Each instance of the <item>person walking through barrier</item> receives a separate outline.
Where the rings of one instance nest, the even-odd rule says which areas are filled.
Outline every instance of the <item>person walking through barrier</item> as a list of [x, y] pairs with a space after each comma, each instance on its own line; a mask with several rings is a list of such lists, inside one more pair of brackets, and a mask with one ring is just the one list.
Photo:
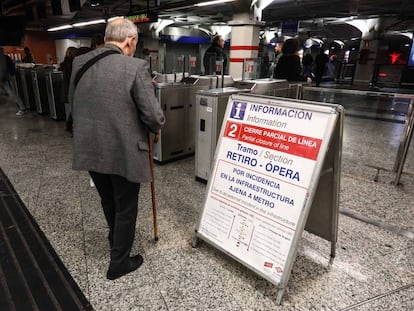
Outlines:
[[17, 111], [16, 116], [20, 116], [26, 113], [26, 108], [22, 100], [18, 96], [14, 94], [10, 85], [10, 78], [16, 74], [16, 70], [15, 66], [13, 62], [8, 55], [4, 55], [4, 49], [0, 46], [0, 87], [5, 93], [8, 98], [16, 104], [19, 110]]
[[328, 55], [325, 54], [323, 49], [321, 46], [320, 53], [316, 56], [315, 61], [315, 78], [316, 86], [319, 86], [322, 80], [324, 74], [326, 70], [326, 66], [329, 60], [329, 59]]

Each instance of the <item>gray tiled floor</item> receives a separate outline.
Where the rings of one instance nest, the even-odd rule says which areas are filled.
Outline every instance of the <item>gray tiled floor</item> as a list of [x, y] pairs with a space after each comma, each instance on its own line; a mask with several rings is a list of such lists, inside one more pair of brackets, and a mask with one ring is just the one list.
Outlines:
[[[389, 183], [395, 178], [392, 169], [402, 129], [402, 124], [345, 117], [340, 207], [380, 225], [374, 225], [340, 214], [336, 258], [330, 263], [330, 244], [308, 233], [304, 233], [282, 305], [275, 305], [277, 290], [274, 286], [206, 243], [193, 250], [190, 244], [203, 200], [205, 186], [194, 181], [194, 158], [188, 158], [161, 166], [155, 165], [157, 199], [160, 240], [154, 244], [150, 190], [149, 185], [143, 185], [141, 189], [136, 240], [132, 251], [144, 254], [145, 264], [137, 271], [115, 281], [107, 281], [105, 277], [108, 261], [107, 230], [96, 190], [90, 186], [87, 173], [71, 171], [71, 139], [64, 129], [64, 124], [32, 112], [20, 117], [14, 116], [15, 108], [0, 97], [0, 165], [9, 177], [12, 183], [69, 270], [96, 310], [365, 310], [414, 310], [414, 161], [412, 145], [402, 179], [404, 186], [396, 187]], [[378, 181], [374, 182], [377, 171], [376, 167], [380, 168]], [[402, 234], [395, 231], [404, 230], [409, 234]]]

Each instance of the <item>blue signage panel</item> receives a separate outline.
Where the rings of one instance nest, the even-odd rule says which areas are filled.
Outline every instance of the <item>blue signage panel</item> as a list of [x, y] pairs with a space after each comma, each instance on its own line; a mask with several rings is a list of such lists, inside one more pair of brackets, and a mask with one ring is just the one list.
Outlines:
[[414, 65], [414, 40], [413, 42], [410, 53], [408, 62], [408, 66], [413, 67]]
[[297, 20], [285, 20], [287, 21], [282, 21], [282, 36], [297, 36], [298, 34], [299, 25], [299, 21]]

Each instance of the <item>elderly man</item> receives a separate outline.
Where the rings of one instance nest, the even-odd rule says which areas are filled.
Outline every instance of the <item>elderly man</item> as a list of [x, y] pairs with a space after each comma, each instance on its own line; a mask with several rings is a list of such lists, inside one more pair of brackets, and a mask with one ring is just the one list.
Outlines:
[[118, 278], [139, 268], [143, 262], [141, 254], [130, 258], [130, 253], [134, 239], [140, 183], [151, 181], [149, 155], [148, 132], [158, 133], [165, 121], [161, 108], [155, 97], [146, 61], [132, 57], [135, 53], [138, 35], [136, 26], [128, 19], [118, 18], [108, 24], [105, 33], [105, 46], [75, 58], [72, 73], [69, 91], [69, 101], [72, 105], [73, 125], [73, 170], [88, 170], [99, 193], [105, 217], [109, 227], [110, 262], [106, 277], [111, 280]]

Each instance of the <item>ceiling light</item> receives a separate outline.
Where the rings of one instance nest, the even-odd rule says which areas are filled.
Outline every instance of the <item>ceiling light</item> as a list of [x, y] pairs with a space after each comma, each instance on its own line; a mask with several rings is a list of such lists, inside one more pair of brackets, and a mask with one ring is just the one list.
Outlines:
[[321, 47], [323, 45], [323, 41], [322, 40], [318, 38], [311, 37], [309, 38], [305, 41], [304, 47], [305, 45], [305, 48], [311, 48], [312, 46], [316, 46]]
[[345, 44], [343, 41], [339, 40], [334, 40], [333, 42], [339, 45], [341, 49], [344, 48]]
[[108, 18], [107, 21], [108, 23], [116, 19], [122, 18], [121, 19], [125, 17], [123, 16], [116, 16], [114, 17]]
[[200, 3], [194, 4], [194, 6], [199, 7], [203, 6], [207, 6], [212, 5], [219, 4], [227, 2], [232, 2], [236, 0], [215, 0], [213, 1], [202, 2]]
[[48, 29], [47, 31], [51, 32], [61, 30], [72, 28], [72, 26], [70, 25], [63, 25], [61, 26], [53, 27]]
[[96, 7], [102, 5], [102, 2], [104, 1], [100, 0], [91, 0], [90, 2], [90, 6], [92, 7]]
[[83, 22], [72, 24], [73, 27], [80, 27], [90, 25], [98, 24], [102, 23], [106, 23], [105, 19], [98, 19], [100, 20], [95, 20], [84, 22]]

